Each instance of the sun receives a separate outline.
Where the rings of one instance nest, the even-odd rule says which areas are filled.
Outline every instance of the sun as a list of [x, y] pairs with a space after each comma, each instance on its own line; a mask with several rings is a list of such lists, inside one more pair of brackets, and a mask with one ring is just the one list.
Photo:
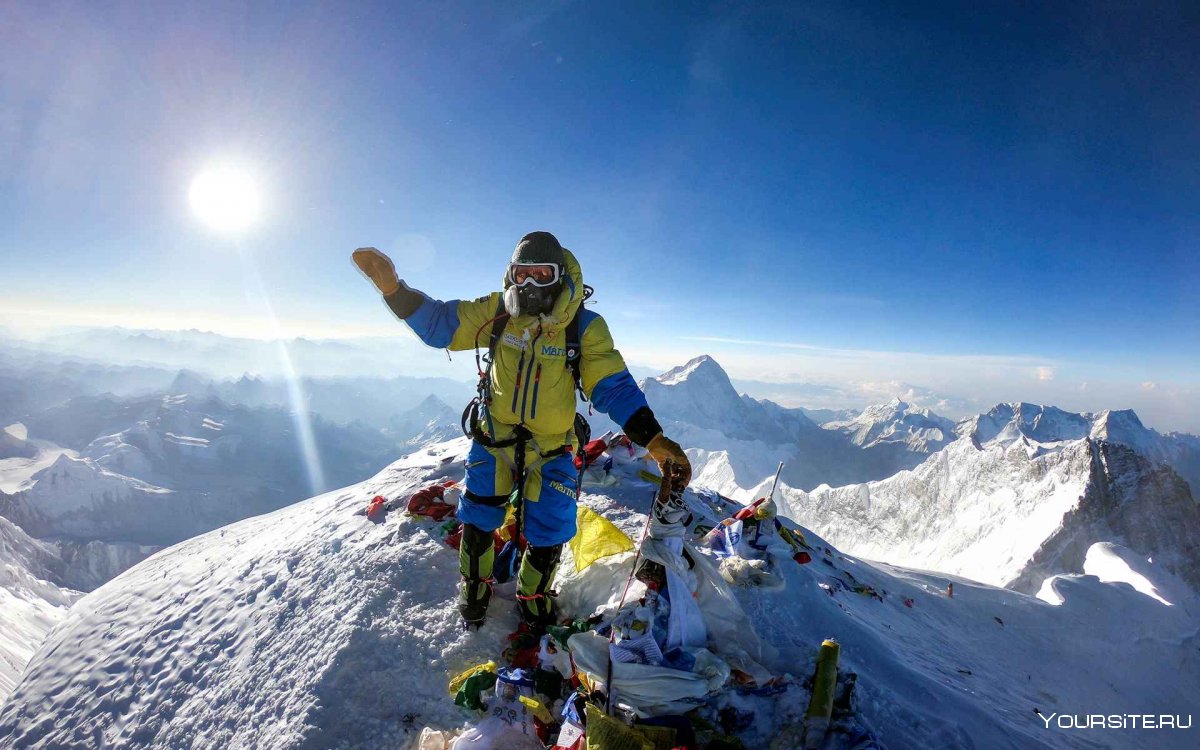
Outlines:
[[261, 214], [261, 195], [254, 177], [246, 170], [230, 165], [218, 165], [206, 169], [194, 178], [189, 189], [189, 202], [194, 213], [205, 225], [218, 232], [239, 233], [252, 227]]

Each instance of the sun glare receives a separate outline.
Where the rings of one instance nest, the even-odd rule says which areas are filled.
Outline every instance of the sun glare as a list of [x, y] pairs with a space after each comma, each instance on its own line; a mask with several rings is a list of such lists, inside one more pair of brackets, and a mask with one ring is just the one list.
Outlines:
[[201, 221], [212, 229], [223, 232], [236, 233], [244, 231], [252, 226], [260, 214], [261, 202], [259, 190], [252, 176], [244, 170], [230, 166], [215, 166], [202, 172], [192, 181], [189, 193], [189, 200], [192, 210]]

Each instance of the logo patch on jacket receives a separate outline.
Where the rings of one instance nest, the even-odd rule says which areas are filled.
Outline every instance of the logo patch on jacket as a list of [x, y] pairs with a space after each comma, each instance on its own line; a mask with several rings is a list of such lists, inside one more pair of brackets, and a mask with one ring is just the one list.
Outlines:
[[545, 356], [558, 357], [565, 356], [565, 350], [562, 346], [546, 345], [542, 345], [542, 354]]
[[521, 337], [511, 332], [504, 332], [502, 341], [504, 345], [518, 349], [522, 349], [523, 345]]

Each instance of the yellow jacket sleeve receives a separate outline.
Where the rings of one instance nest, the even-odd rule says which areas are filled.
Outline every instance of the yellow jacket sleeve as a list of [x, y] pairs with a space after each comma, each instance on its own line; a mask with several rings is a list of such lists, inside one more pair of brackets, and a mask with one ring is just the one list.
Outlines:
[[624, 426], [635, 412], [648, 406], [645, 396], [629, 372], [622, 356], [615, 346], [607, 325], [603, 318], [590, 310], [580, 312], [581, 346], [580, 374], [584, 393], [599, 411], [606, 414], [618, 424]]

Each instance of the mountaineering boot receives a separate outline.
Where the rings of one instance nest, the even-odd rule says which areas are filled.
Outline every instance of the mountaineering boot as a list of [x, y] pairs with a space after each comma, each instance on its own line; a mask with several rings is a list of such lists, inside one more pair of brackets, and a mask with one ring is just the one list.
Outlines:
[[485, 621], [491, 594], [491, 582], [486, 580], [464, 579], [460, 600], [460, 613], [462, 617], [464, 630], [479, 629]]
[[492, 532], [485, 531], [471, 524], [464, 524], [460, 547], [460, 569], [463, 579], [463, 586], [460, 599], [460, 611], [465, 629], [479, 628], [485, 620], [491, 594], [492, 574], [494, 558], [494, 538]]
[[539, 633], [544, 632], [545, 628], [556, 623], [556, 606], [554, 598], [555, 594], [549, 588], [561, 556], [562, 544], [544, 547], [529, 547], [523, 556], [517, 577], [518, 581], [517, 596], [519, 612], [523, 622], [532, 630]]

